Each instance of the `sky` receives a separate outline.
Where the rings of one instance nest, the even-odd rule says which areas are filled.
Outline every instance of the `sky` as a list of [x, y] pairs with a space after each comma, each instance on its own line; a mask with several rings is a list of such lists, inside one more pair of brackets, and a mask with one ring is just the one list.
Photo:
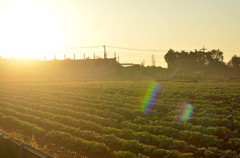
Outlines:
[[[240, 56], [240, 0], [203, 0], [199, 1], [195, 0], [95, 0], [0, 0], [0, 56], [5, 57], [9, 57], [13, 56], [18, 57], [23, 56], [42, 59], [45, 55], [49, 59], [54, 57], [56, 53], [58, 58], [62, 58], [65, 52], [70, 59], [75, 52], [78, 58], [83, 58], [83, 54], [92, 58], [94, 52], [96, 56], [103, 57], [103, 45], [107, 45], [107, 49], [108, 57], [113, 57], [115, 52], [120, 58], [120, 63], [133, 63], [140, 64], [144, 60], [146, 65], [152, 65], [152, 55], [154, 55], [156, 64], [158, 66], [166, 67], [164, 56], [169, 49], [180, 50], [188, 50], [201, 49], [204, 45], [208, 50], [219, 49], [224, 52], [224, 59], [226, 62], [235, 54]], [[111, 48], [109, 46], [154, 50], [161, 50], [159, 51], [142, 51]], [[75, 49], [57, 49], [55, 48], [87, 47], [90, 46], [98, 46], [100, 47]]]

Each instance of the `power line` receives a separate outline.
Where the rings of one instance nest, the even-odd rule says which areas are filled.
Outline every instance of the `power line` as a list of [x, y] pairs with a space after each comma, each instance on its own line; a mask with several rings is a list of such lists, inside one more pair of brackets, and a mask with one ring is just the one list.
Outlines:
[[92, 48], [103, 47], [101, 46], [87, 46], [85, 47], [67, 47], [55, 48], [56, 49], [77, 49], [88, 48]]
[[[128, 50], [138, 51], [153, 52], [166, 52], [170, 50], [166, 50], [152, 49], [143, 49], [135, 48], [131, 48], [116, 46], [112, 46], [106, 45], [106, 47], [111, 48], [119, 49]], [[69, 49], [67, 50], [76, 49], [74, 50], [79, 49], [95, 48], [99, 48], [104, 46], [100, 45], [97, 45], [99, 46], [84, 46], [80, 47], [82, 46], [74, 47], [67, 47], [55, 48], [56, 49], [61, 50], [65, 50]], [[224, 52], [240, 52], [240, 50], [221, 50]], [[177, 51], [195, 51], [195, 49], [191, 49], [193, 50], [174, 50]], [[205, 47], [204, 49], [206, 50]]]
[[142, 51], [147, 51], [151, 52], [149, 51], [154, 52], [154, 51], [158, 52], [169, 51], [167, 50], [159, 50], [145, 49], [131, 48], [122, 47], [114, 46], [106, 46], [110, 48], [122, 49], [129, 50]]
[[[145, 51], [152, 52], [166, 52], [170, 50], [168, 49], [169, 50], [165, 50], [151, 49], [145, 49], [131, 48], [122, 47], [114, 46], [106, 46], [110, 48], [120, 49], [131, 50], [139, 51], [143, 51], [147, 52]], [[195, 51], [195, 49], [183, 50], [177, 50], [173, 49], [173, 50], [178, 51]]]

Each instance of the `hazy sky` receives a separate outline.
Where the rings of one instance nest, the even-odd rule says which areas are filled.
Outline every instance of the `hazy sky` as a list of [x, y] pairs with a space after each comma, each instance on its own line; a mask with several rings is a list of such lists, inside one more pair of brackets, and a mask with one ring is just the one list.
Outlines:
[[[144, 59], [146, 64], [151, 65], [151, 55], [154, 54], [157, 65], [166, 66], [163, 56], [170, 48], [177, 50], [190, 50], [199, 49], [204, 45], [208, 50], [217, 49], [224, 51], [225, 61], [228, 61], [233, 54], [240, 55], [240, 0], [154, 0], [0, 0], [0, 49], [2, 48], [2, 56], [7, 56], [3, 52], [10, 47], [21, 48], [18, 54], [29, 54], [33, 52], [38, 52], [33, 55], [38, 57], [45, 53], [36, 50], [41, 47], [62, 47], [108, 45], [131, 48], [164, 50], [160, 52], [131, 51], [116, 49], [107, 49], [109, 57], [112, 57], [115, 51], [120, 57], [120, 62], [128, 62], [141, 63]], [[103, 56], [103, 48], [97, 48], [90, 50], [79, 50], [78, 53], [84, 52], [88, 53], [92, 51], [98, 53], [102, 53], [98, 56]]]

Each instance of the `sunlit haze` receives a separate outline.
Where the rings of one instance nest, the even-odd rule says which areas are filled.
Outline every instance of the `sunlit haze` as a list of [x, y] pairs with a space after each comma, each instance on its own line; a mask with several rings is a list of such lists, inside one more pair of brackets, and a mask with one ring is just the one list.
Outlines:
[[24, 57], [42, 59], [46, 56], [50, 60], [56, 53], [58, 58], [62, 58], [65, 52], [69, 58], [72, 58], [72, 54], [76, 53], [78, 58], [83, 58], [83, 53], [91, 58], [94, 52], [97, 56], [103, 57], [103, 48], [79, 49], [66, 50], [57, 48], [61, 48], [93, 46], [100, 46], [105, 45], [129, 48], [159, 50], [161, 51], [146, 51], [128, 50], [113, 48], [107, 48], [108, 57], [113, 57], [115, 52], [120, 58], [120, 62], [127, 62], [140, 64], [144, 59], [147, 66], [151, 64], [151, 56], [155, 54], [156, 65], [166, 67], [166, 63], [163, 57], [170, 48], [177, 50], [190, 50], [199, 49], [205, 46], [208, 50], [215, 49], [221, 49], [224, 53], [224, 61], [228, 61], [234, 54], [240, 55], [240, 12], [239, 8], [240, 4], [240, 0], [225, 1], [227, 0], [204, 0], [200, 1], [186, 0], [170, 0], [166, 1], [160, 0], [120, 0], [104, 0], [100, 1], [96, 0], [29, 0], [0, 0], [0, 56], [5, 57]]

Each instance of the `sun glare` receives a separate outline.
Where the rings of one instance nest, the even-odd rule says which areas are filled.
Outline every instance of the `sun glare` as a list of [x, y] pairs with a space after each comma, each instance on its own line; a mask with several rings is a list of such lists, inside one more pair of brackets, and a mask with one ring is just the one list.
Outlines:
[[24, 3], [16, 2], [7, 5], [0, 10], [0, 19], [1, 23], [0, 28], [0, 56], [5, 57], [19, 57], [36, 58], [40, 59], [49, 53], [48, 49], [56, 47], [61, 47], [64, 42], [64, 29], [63, 25], [60, 20], [52, 11], [40, 4], [28, 2]]

